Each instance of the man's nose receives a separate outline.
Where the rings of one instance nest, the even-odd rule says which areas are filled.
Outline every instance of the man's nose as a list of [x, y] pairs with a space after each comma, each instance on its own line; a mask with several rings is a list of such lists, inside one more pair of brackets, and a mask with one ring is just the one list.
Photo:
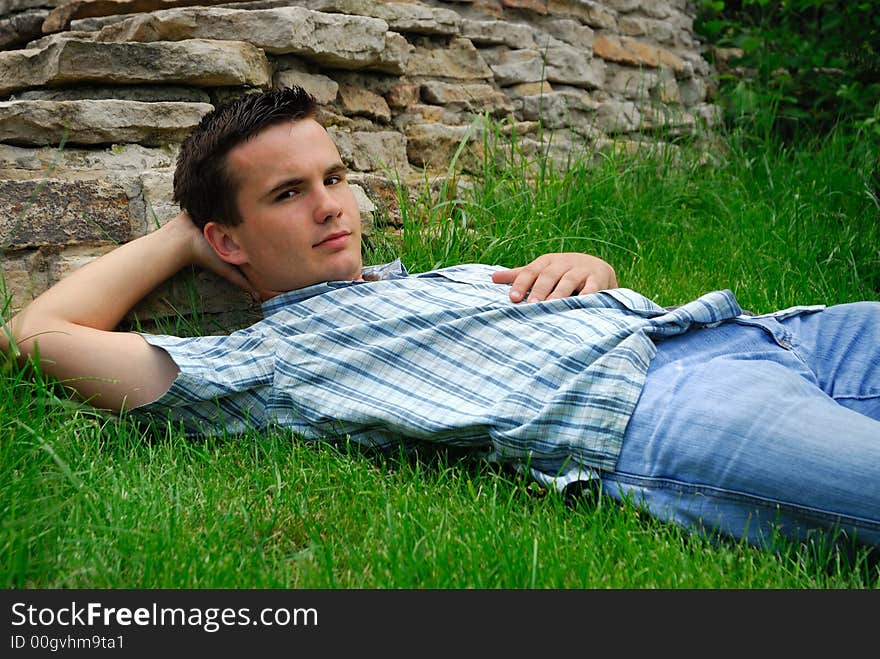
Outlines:
[[320, 186], [316, 191], [316, 199], [314, 211], [314, 218], [317, 223], [324, 223], [338, 217], [342, 212], [342, 206], [335, 198], [325, 186]]

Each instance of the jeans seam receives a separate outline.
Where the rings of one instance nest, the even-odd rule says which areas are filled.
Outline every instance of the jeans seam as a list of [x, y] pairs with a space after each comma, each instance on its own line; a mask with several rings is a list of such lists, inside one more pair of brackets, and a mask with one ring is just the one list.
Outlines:
[[876, 531], [880, 530], [880, 520], [854, 516], [778, 500], [738, 491], [705, 484], [695, 484], [668, 478], [646, 477], [616, 471], [605, 476], [612, 481], [621, 480], [633, 485], [676, 492], [689, 495], [702, 494], [708, 497], [731, 502], [748, 502], [767, 510], [780, 511], [838, 522], [845, 521], [855, 526], [861, 526]]
[[[802, 355], [800, 343], [795, 336], [789, 333], [790, 339], [790, 351], [804, 366], [813, 376], [818, 384], [819, 380], [819, 376]], [[877, 389], [875, 392], [866, 394], [833, 394], [826, 392], [829, 397], [836, 401], [843, 400], [867, 400], [880, 397], [880, 389]]]

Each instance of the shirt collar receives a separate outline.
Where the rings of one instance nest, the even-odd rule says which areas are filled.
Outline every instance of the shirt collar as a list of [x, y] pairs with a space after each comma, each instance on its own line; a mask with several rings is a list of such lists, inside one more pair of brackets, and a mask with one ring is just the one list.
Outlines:
[[367, 282], [403, 278], [409, 274], [399, 257], [393, 261], [388, 263], [364, 267], [362, 271], [363, 281], [331, 281], [318, 283], [302, 288], [282, 293], [271, 298], [262, 304], [262, 311], [264, 316], [268, 316], [277, 312], [287, 305], [294, 304], [336, 289]]

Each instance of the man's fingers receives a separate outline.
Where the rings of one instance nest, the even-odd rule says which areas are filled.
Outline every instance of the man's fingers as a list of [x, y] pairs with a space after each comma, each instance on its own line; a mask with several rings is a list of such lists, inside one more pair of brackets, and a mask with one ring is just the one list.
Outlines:
[[615, 272], [610, 267], [606, 270], [598, 273], [594, 272], [587, 275], [586, 279], [579, 293], [581, 295], [585, 295], [619, 287]]
[[529, 303], [548, 299], [569, 296], [580, 286], [580, 281], [576, 272], [570, 269], [558, 266], [545, 268], [533, 283], [531, 292], [528, 298]]
[[497, 271], [492, 276], [493, 282], [500, 284], [511, 284], [509, 296], [513, 302], [535, 302], [550, 299], [556, 299], [578, 294], [589, 294], [618, 286], [614, 271], [609, 265], [597, 258], [582, 254], [552, 254], [541, 256], [525, 266]]
[[527, 267], [518, 268], [519, 272], [513, 282], [509, 296], [512, 301], [517, 302], [522, 301], [526, 296], [530, 289], [532, 289], [539, 273]]
[[524, 269], [524, 267], [517, 267], [493, 272], [491, 276], [492, 281], [497, 284], [512, 284], [509, 294], [510, 299], [514, 302], [519, 302], [523, 299], [530, 284], [522, 281], [518, 284], [516, 280]]
[[599, 291], [610, 286], [603, 286], [599, 283], [597, 278], [593, 276], [589, 276], [581, 289], [577, 295], [585, 295], [595, 293]]
[[521, 269], [519, 266], [518, 268], [513, 268], [495, 271], [491, 276], [493, 282], [499, 284], [508, 284], [513, 282]]
[[542, 267], [540, 267], [541, 257], [528, 265], [495, 272], [492, 275], [492, 282], [502, 284], [508, 283], [512, 285], [509, 294], [510, 299], [514, 302], [519, 302], [525, 299], [526, 295], [533, 287], [536, 280], [542, 273]]
[[557, 299], [571, 296], [581, 294], [585, 285], [585, 280], [589, 277], [579, 272], [569, 271], [563, 276], [547, 299]]

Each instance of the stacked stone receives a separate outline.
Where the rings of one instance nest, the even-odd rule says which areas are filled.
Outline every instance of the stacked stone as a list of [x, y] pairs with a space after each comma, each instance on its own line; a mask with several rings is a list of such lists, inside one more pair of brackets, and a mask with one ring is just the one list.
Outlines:
[[[706, 98], [711, 72], [693, 32], [687, 0], [437, 0], [384, 2], [375, 0], [264, 0], [253, 2], [195, 0], [0, 0], [0, 255], [3, 279], [17, 309], [66, 273], [120, 243], [141, 235], [177, 212], [170, 196], [177, 145], [207, 111], [232, 97], [277, 86], [300, 84], [314, 94], [320, 105], [320, 119], [329, 128], [352, 175], [367, 230], [376, 212], [394, 221], [394, 181], [424, 181], [423, 171], [444, 171], [464, 140], [475, 139], [487, 114], [516, 132], [522, 142], [563, 160], [579, 150], [691, 131], [716, 115]], [[196, 285], [208, 313], [250, 307], [250, 302], [204, 274]], [[181, 307], [173, 282], [144, 306], [157, 313]], [[480, 157], [477, 147], [465, 151], [468, 157]]]

